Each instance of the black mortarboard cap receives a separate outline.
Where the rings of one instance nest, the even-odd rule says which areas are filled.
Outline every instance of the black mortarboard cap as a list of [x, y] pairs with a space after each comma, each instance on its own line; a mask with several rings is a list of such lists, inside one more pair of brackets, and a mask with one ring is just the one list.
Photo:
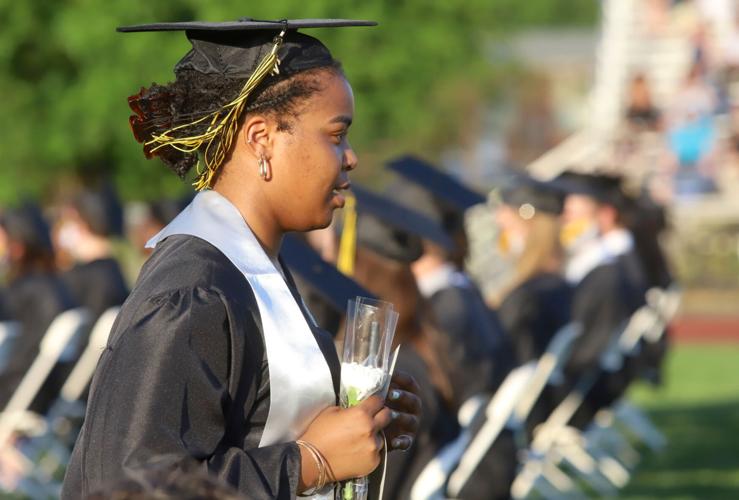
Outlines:
[[357, 237], [357, 242], [389, 258], [405, 262], [411, 262], [419, 258], [423, 252], [422, 239], [426, 239], [435, 243], [450, 252], [453, 248], [453, 241], [445, 232], [440, 224], [420, 213], [390, 199], [357, 186], [353, 186], [352, 190], [356, 198], [356, 209], [358, 214]]
[[280, 255], [290, 271], [302, 279], [306, 283], [323, 299], [338, 312], [342, 313], [346, 312], [348, 300], [360, 296], [373, 298], [374, 296], [351, 278], [343, 274], [335, 267], [326, 261], [312, 248], [298, 237], [294, 235], [288, 235], [284, 238], [281, 248]]
[[390, 161], [386, 164], [388, 168], [410, 181], [420, 186], [442, 201], [460, 211], [464, 211], [473, 206], [485, 202], [486, 197], [467, 187], [451, 176], [428, 163], [414, 156], [406, 155]]
[[610, 205], [619, 210], [625, 209], [628, 205], [628, 198], [622, 188], [622, 177], [617, 175], [605, 174], [596, 174], [567, 171], [554, 178], [554, 182], [568, 194], [579, 194], [587, 196], [601, 203]]
[[121, 236], [123, 233], [123, 209], [119, 199], [114, 189], [111, 186], [107, 185], [99, 189], [84, 191], [78, 195], [74, 202], [74, 205], [81, 217], [95, 234], [106, 237], [115, 236]]
[[525, 206], [529, 206], [535, 211], [539, 211], [557, 215], [561, 214], [563, 208], [564, 198], [566, 193], [565, 188], [554, 181], [541, 181], [528, 176], [519, 174], [514, 177], [508, 186], [504, 187], [501, 191], [501, 197], [503, 202], [520, 210]]
[[280, 74], [288, 75], [312, 68], [330, 65], [333, 59], [329, 51], [319, 40], [296, 31], [303, 28], [347, 27], [356, 26], [373, 26], [377, 24], [371, 21], [338, 19], [308, 19], [267, 21], [243, 18], [237, 21], [225, 22], [184, 22], [158, 23], [119, 27], [118, 32], [184, 31], [193, 47], [176, 65], [175, 72], [182, 70], [191, 70], [206, 74], [219, 74], [229, 78], [248, 78], [262, 59], [272, 49], [274, 37], [283, 30], [287, 31], [278, 53]]
[[27, 202], [18, 207], [8, 209], [1, 214], [0, 219], [0, 223], [10, 239], [17, 241], [29, 247], [32, 247], [41, 251], [52, 252], [53, 250], [49, 227], [39, 207], [35, 203]]

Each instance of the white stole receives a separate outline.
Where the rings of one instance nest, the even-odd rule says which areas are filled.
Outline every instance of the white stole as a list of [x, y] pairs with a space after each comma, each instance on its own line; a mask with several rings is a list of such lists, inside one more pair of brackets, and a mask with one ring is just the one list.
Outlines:
[[[198, 194], [188, 206], [168, 225], [147, 243], [146, 247], [153, 247], [168, 236], [180, 234], [195, 236], [204, 240], [216, 247], [240, 270], [252, 288], [259, 310], [268, 362], [270, 390], [270, 406], [268, 416], [260, 442], [260, 447], [291, 441], [298, 438], [320, 411], [335, 404], [335, 395], [331, 372], [324, 356], [300, 308], [281, 274], [267, 255], [237, 209], [225, 197], [214, 191], [205, 191]], [[323, 498], [322, 494], [314, 498]]]
[[570, 259], [566, 266], [565, 277], [570, 284], [576, 285], [581, 281], [594, 269], [602, 265], [612, 263], [620, 256], [632, 250], [634, 246], [633, 236], [626, 229], [614, 229], [603, 235], [590, 241], [582, 246]]

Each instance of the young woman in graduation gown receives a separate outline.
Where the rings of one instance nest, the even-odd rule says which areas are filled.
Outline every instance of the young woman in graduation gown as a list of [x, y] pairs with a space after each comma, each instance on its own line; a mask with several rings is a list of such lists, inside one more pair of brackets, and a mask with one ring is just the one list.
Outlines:
[[562, 275], [563, 251], [559, 242], [560, 231], [559, 214], [562, 210], [563, 196], [545, 184], [530, 180], [503, 192], [503, 202], [496, 211], [496, 218], [510, 251], [515, 254], [515, 270], [513, 280], [504, 294], [498, 310], [500, 319], [514, 346], [518, 366], [537, 359], [544, 353], [550, 340], [558, 330], [570, 321], [572, 290]]
[[279, 257], [282, 234], [328, 226], [334, 210], [344, 205], [340, 191], [349, 186], [347, 174], [358, 161], [346, 138], [355, 111], [351, 87], [326, 47], [317, 40], [294, 30], [299, 27], [360, 25], [369, 23], [340, 21], [294, 21], [268, 22], [244, 20], [224, 24], [193, 23], [136, 27], [127, 30], [186, 29], [193, 48], [175, 67], [176, 81], [166, 86], [154, 85], [129, 100], [135, 113], [131, 126], [149, 156], [158, 156], [177, 173], [184, 176], [197, 162], [196, 150], [203, 164], [195, 185], [204, 189], [189, 206], [149, 243], [155, 247], [115, 324], [93, 380], [85, 422], [65, 478], [63, 498], [81, 498], [104, 483], [160, 455], [191, 457], [253, 499], [294, 498], [298, 493], [324, 499], [333, 497], [331, 481], [366, 475], [377, 466], [382, 442], [379, 431], [384, 429], [390, 445], [408, 446], [415, 431], [415, 418], [401, 418], [405, 411], [417, 412], [414, 395], [402, 390], [392, 413], [377, 396], [352, 409], [338, 409], [339, 362], [331, 338], [314, 324]]
[[[572, 288], [565, 280], [562, 274], [564, 253], [560, 243], [560, 228], [559, 215], [563, 207], [563, 196], [553, 186], [523, 177], [518, 183], [503, 192], [502, 203], [496, 210], [496, 218], [501, 230], [501, 240], [508, 252], [513, 254], [515, 268], [512, 281], [503, 292], [503, 298], [498, 308], [498, 313], [516, 353], [516, 362], [518, 366], [537, 360], [546, 350], [549, 343], [558, 330], [571, 321]], [[532, 437], [535, 427], [546, 419], [559, 401], [558, 390], [548, 387], [539, 397], [527, 420], [527, 432]]]

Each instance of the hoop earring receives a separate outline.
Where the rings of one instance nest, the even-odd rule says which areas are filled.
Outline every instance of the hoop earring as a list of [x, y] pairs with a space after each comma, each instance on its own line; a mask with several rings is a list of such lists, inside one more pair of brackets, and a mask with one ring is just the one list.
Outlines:
[[268, 162], [264, 156], [260, 156], [260, 159], [258, 160], [259, 172], [259, 176], [268, 181], [271, 177], [271, 168]]

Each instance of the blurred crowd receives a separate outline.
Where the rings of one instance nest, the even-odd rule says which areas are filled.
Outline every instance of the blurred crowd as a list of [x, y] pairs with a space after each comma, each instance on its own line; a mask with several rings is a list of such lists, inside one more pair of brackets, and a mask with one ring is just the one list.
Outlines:
[[[732, 0], [679, 1], [675, 0], [649, 0], [641, 14], [644, 18], [645, 32], [644, 50], [651, 50], [650, 40], [678, 39], [689, 43], [690, 53], [687, 69], [675, 92], [658, 99], [655, 95], [655, 80], [664, 68], [648, 67], [634, 69], [626, 91], [624, 120], [616, 140], [614, 162], [650, 186], [655, 197], [662, 202], [679, 201], [722, 191], [731, 192], [736, 189], [739, 173], [737, 136], [739, 132], [739, 12]], [[666, 54], [658, 66], [669, 65], [670, 54]]]
[[[107, 309], [124, 303], [132, 283], [126, 277], [118, 258], [120, 243], [125, 237], [140, 254], [132, 259], [139, 262], [147, 256], [144, 243], [174, 217], [184, 205], [175, 200], [164, 200], [148, 204], [143, 213], [125, 225], [123, 206], [112, 188], [105, 186], [98, 189], [86, 189], [53, 206], [43, 208], [32, 201], [26, 201], [14, 207], [5, 208], [0, 215], [0, 249], [3, 286], [0, 290], [0, 317], [5, 325], [0, 345], [2, 363], [0, 367], [0, 405], [5, 405], [38, 354], [41, 341], [54, 319], [64, 311], [81, 307], [90, 312], [93, 324]], [[64, 375], [79, 356], [87, 341], [84, 337], [72, 340], [74, 344], [66, 350], [57, 370], [35, 399], [31, 409], [44, 412], [57, 395]]]

